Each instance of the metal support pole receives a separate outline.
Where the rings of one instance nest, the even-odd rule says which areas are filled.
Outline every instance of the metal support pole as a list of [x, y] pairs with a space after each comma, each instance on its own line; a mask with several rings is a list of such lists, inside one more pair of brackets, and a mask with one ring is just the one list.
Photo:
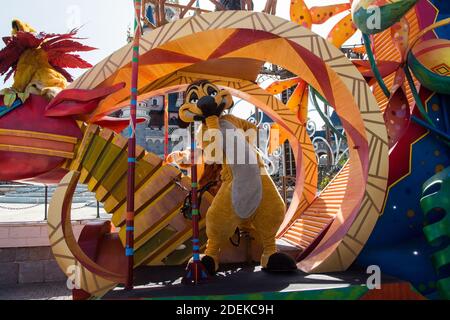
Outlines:
[[293, 151], [291, 147], [290, 146], [289, 144], [289, 175], [287, 176], [291, 177], [289, 176], [294, 176], [294, 172], [293, 161], [294, 161], [293, 156]]
[[48, 217], [48, 186], [45, 186], [45, 201], [44, 205], [45, 207], [44, 212], [45, 210], [45, 216], [44, 220], [47, 221]]
[[164, 97], [164, 126], [165, 130], [164, 137], [164, 160], [168, 160], [167, 159], [169, 155], [169, 96], [166, 94]]
[[261, 121], [259, 108], [255, 107], [255, 115], [257, 131], [257, 147], [259, 150], [260, 146], [260, 133], [259, 129], [260, 123]]
[[283, 200], [286, 204], [287, 202], [287, 189], [286, 182], [287, 178], [288, 177], [284, 176], [282, 178], [282, 194]]
[[[333, 152], [327, 148], [327, 166], [328, 166], [327, 170], [328, 172], [330, 171], [333, 164], [332, 161], [332, 156], [331, 152]], [[331, 137], [330, 130], [330, 129], [327, 123], [325, 125], [326, 140], [331, 148], [332, 145]], [[325, 114], [327, 118], [331, 118], [329, 115], [329, 107], [326, 103], [325, 106]]]
[[97, 203], [97, 219], [100, 219], [100, 204], [98, 200]]

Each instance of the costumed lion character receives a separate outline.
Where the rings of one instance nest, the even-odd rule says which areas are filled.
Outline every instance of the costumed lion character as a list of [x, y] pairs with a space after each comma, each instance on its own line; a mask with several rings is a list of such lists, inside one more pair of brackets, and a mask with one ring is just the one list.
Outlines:
[[96, 49], [74, 41], [80, 39], [75, 37], [78, 31], [77, 29], [73, 30], [66, 34], [49, 34], [41, 32], [37, 33], [35, 29], [26, 23], [17, 19], [12, 21], [12, 29], [11, 36], [2, 38], [6, 45], [0, 52], [0, 75], [5, 77], [5, 82], [14, 74], [14, 82], [11, 88], [2, 90], [1, 94], [5, 96], [5, 106], [11, 106], [18, 97], [24, 102], [32, 94], [43, 96], [49, 100], [53, 99], [56, 95], [66, 88], [69, 82], [73, 81], [72, 77], [64, 68], [89, 68], [93, 66], [72, 52], [89, 51]]
[[[292, 258], [282, 253], [277, 253], [276, 240], [276, 234], [283, 221], [285, 214], [285, 205], [275, 185], [268, 174], [262, 160], [259, 156], [255, 146], [256, 134], [252, 137], [244, 133], [251, 129], [256, 133], [256, 125], [223, 112], [232, 108], [234, 104], [230, 93], [217, 87], [208, 81], [198, 81], [188, 86], [184, 105], [180, 107], [179, 115], [181, 122], [192, 123], [200, 117], [203, 121], [201, 132], [203, 137], [210, 135], [210, 139], [202, 140], [203, 159], [206, 164], [203, 175], [200, 181], [200, 186], [213, 179], [214, 171], [221, 170], [218, 189], [215, 193], [215, 197], [206, 215], [206, 229], [208, 240], [205, 254], [201, 260], [210, 274], [215, 274], [219, 267], [219, 261], [220, 251], [233, 235], [237, 227], [243, 229], [252, 230], [262, 245], [263, 249], [261, 265], [265, 271], [289, 271], [298, 269]], [[227, 134], [231, 134], [238, 143], [231, 145], [224, 144], [211, 145], [221, 140], [225, 142]], [[175, 153], [168, 157], [178, 164], [186, 157], [179, 153]], [[215, 150], [213, 158], [205, 154], [208, 149]], [[212, 139], [217, 133], [222, 134], [223, 139]], [[240, 161], [245, 151], [244, 162]]]
[[[66, 69], [79, 68], [90, 68], [91, 64], [82, 59], [76, 52], [89, 51], [96, 49], [78, 42], [77, 29], [64, 34], [37, 32], [29, 25], [19, 20], [13, 20], [11, 35], [2, 38], [6, 46], [0, 50], [0, 75], [5, 77], [5, 82], [12, 76], [14, 80], [11, 88], [0, 90], [0, 130], [4, 132], [13, 131], [29, 134], [33, 137], [32, 133], [49, 134], [48, 139], [45, 143], [45, 148], [54, 148], [60, 152], [61, 143], [53, 144], [54, 135], [65, 136], [78, 140], [84, 138], [80, 126], [83, 122], [96, 124], [120, 133], [129, 123], [129, 119], [119, 119], [106, 116], [94, 120], [91, 115], [105, 97], [124, 88], [125, 83], [119, 83], [112, 86], [93, 89], [66, 89], [67, 85], [74, 80]], [[43, 142], [38, 139], [28, 139], [11, 134], [3, 137], [0, 149], [0, 180], [44, 184], [57, 184], [65, 175], [68, 168], [62, 168], [67, 158], [54, 155], [54, 150], [44, 149]], [[137, 119], [140, 123], [146, 119]], [[36, 155], [36, 148], [40, 153]]]

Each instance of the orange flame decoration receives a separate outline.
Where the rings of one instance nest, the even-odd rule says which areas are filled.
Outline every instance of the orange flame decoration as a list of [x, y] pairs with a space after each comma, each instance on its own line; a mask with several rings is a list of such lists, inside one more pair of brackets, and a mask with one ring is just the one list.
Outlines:
[[[322, 6], [315, 6], [309, 9], [303, 0], [292, 0], [290, 10], [291, 20], [302, 26], [310, 29], [313, 24], [322, 24], [326, 22], [331, 18], [343, 12], [348, 12], [334, 27], [326, 38], [337, 47], [340, 47], [356, 33], [357, 29], [352, 20], [351, 13], [351, 2], [334, 5]], [[296, 77], [291, 79], [276, 81], [265, 90], [274, 95], [281, 94], [282, 92], [295, 86], [296, 87], [287, 104], [288, 108], [297, 115], [298, 120], [301, 124], [305, 125], [307, 121], [309, 100], [309, 88], [307, 83], [300, 78]], [[280, 139], [280, 143], [285, 142]]]
[[[322, 24], [326, 22], [331, 18], [343, 12], [348, 12], [334, 27], [326, 38], [337, 47], [340, 47], [356, 33], [357, 29], [352, 20], [351, 11], [351, 2], [333, 5], [308, 7], [303, 0], [292, 0], [290, 10], [291, 20], [306, 28], [311, 28], [313, 24]], [[298, 119], [300, 123], [305, 124], [307, 120], [309, 95], [309, 89], [307, 84], [301, 78], [294, 78], [290, 79], [277, 81], [266, 89], [273, 94], [278, 94], [296, 85], [297, 86], [289, 100], [288, 105], [289, 109], [297, 114]]]
[[[291, 3], [291, 20], [306, 28], [310, 29], [313, 24], [322, 24], [326, 22], [331, 18], [343, 12], [347, 11], [347, 13], [334, 27], [328, 36], [328, 40], [337, 47], [341, 46], [356, 33], [357, 29], [353, 23], [351, 13], [351, 2], [334, 5], [322, 6], [308, 7], [303, 0], [293, 0]], [[276, 81], [265, 90], [274, 95], [280, 94], [285, 91], [296, 86], [287, 104], [288, 108], [297, 115], [297, 119], [301, 124], [305, 125], [308, 119], [309, 87], [307, 83], [298, 77], [285, 80]], [[286, 140], [280, 139], [280, 144]]]
[[288, 108], [297, 115], [297, 117], [301, 124], [306, 124], [307, 119], [308, 107], [308, 103], [309, 89], [307, 83], [300, 78], [296, 77], [290, 79], [277, 81], [270, 85], [266, 90], [271, 94], [276, 95], [281, 93], [295, 86], [296, 87], [287, 104]]
[[326, 22], [331, 18], [343, 12], [347, 11], [347, 13], [334, 27], [328, 35], [327, 40], [329, 41], [339, 48], [356, 33], [357, 29], [352, 20], [351, 11], [351, 2], [325, 6], [316, 6], [309, 9], [303, 0], [292, 0], [290, 10], [291, 20], [302, 26], [310, 29], [313, 24], [322, 24]]
[[[385, 114], [385, 120], [389, 136], [389, 143], [390, 147], [394, 146], [409, 126], [411, 111], [411, 106], [409, 106], [405, 86], [406, 77], [403, 68], [406, 62], [410, 44], [410, 26], [407, 19], [404, 16], [399, 22], [393, 25], [390, 29], [392, 42], [393, 46], [397, 49], [401, 57], [401, 61], [377, 61], [377, 65], [383, 78], [395, 73], [395, 79], [390, 91], [390, 96], [388, 105]], [[347, 14], [335, 25], [327, 36], [327, 40], [339, 48], [357, 32], [357, 28], [352, 19], [351, 10], [351, 6], [352, 2], [334, 5], [322, 6], [318, 6], [310, 8], [305, 4], [304, 0], [291, 0], [291, 20], [306, 28], [310, 28], [315, 24], [323, 24], [332, 17], [347, 10]], [[291, 98], [289, 105], [291, 110], [297, 112], [299, 119], [302, 123], [307, 116], [307, 105], [303, 106], [301, 102], [296, 109], [296, 104], [304, 97], [307, 86], [303, 86], [304, 91], [300, 91], [302, 86], [299, 85]], [[364, 60], [354, 60], [353, 62], [364, 76], [370, 85], [376, 84], [375, 76], [368, 61]], [[294, 79], [276, 82], [273, 86], [274, 88], [291, 87], [292, 83]], [[364, 46], [353, 49], [355, 53], [367, 54]], [[297, 78], [298, 84], [301, 84], [301, 79]], [[268, 89], [273, 89], [272, 86]]]
[[[283, 92], [291, 88], [296, 87], [287, 104], [288, 108], [297, 115], [297, 118], [302, 125], [305, 125], [307, 121], [309, 100], [309, 87], [307, 83], [299, 77], [291, 78], [290, 79], [277, 81], [271, 84], [266, 90], [273, 95], [281, 94]], [[271, 141], [269, 149], [269, 153], [273, 153], [277, 148], [287, 140], [288, 136], [284, 129], [276, 125], [277, 126], [272, 126], [272, 132], [277, 132], [273, 130], [278, 130], [279, 136], [276, 141], [271, 138]]]

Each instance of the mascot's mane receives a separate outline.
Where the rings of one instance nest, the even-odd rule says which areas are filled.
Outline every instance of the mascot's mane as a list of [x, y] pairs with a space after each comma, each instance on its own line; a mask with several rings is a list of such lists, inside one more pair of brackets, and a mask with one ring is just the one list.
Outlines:
[[60, 73], [66, 78], [68, 82], [72, 82], [74, 78], [64, 69], [69, 68], [90, 68], [93, 66], [73, 52], [91, 51], [97, 49], [82, 44], [75, 40], [81, 40], [82, 38], [75, 37], [80, 29], [75, 29], [66, 34], [48, 34], [42, 32], [38, 33], [18, 31], [12, 36], [2, 38], [7, 47], [0, 50], [0, 77], [5, 75], [5, 82], [15, 73], [20, 57], [26, 50], [33, 49], [43, 49], [47, 54], [49, 63], [56, 71]]

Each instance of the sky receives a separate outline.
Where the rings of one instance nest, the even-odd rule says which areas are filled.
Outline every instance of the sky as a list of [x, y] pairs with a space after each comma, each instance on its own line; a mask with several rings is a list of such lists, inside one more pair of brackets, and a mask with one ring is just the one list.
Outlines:
[[[81, 55], [93, 65], [94, 65], [106, 57], [126, 44], [128, 26], [132, 26], [133, 18], [132, 0], [22, 0], [20, 1], [10, 1], [6, 9], [0, 11], [0, 35], [3, 36], [9, 35], [11, 31], [11, 21], [15, 18], [22, 20], [33, 26], [36, 30], [51, 33], [65, 33], [74, 28], [82, 26], [79, 35], [87, 39], [81, 41], [85, 44], [98, 48], [98, 50]], [[80, 70], [75, 70], [72, 74], [76, 76], [81, 74]]]
[[[81, 56], [94, 65], [126, 44], [127, 32], [133, 23], [133, 0], [22, 0], [20, 1], [10, 1], [5, 9], [0, 10], [0, 36], [10, 35], [11, 29], [11, 21], [16, 18], [27, 22], [37, 30], [52, 33], [64, 33], [74, 28], [82, 26], [78, 35], [84, 38], [83, 43], [99, 49], [92, 52], [85, 53]], [[334, 17], [326, 24], [313, 27], [313, 31], [325, 37], [336, 22], [342, 18], [342, 14]], [[289, 19], [290, 0], [278, 0], [277, 15]], [[316, 5], [325, 5], [346, 2], [345, 0], [304, 0], [309, 7]], [[265, 1], [259, 0], [254, 0], [255, 11], [262, 11]], [[213, 5], [207, 0], [200, 0], [200, 5], [206, 9], [214, 9]], [[71, 74], [76, 77], [82, 74], [83, 70], [70, 70]], [[359, 43], [360, 36], [356, 35], [348, 42]], [[2, 77], [0, 79], [0, 87], [4, 87]], [[180, 0], [180, 3], [185, 3], [189, 0]], [[10, 81], [4, 86], [11, 86]]]

